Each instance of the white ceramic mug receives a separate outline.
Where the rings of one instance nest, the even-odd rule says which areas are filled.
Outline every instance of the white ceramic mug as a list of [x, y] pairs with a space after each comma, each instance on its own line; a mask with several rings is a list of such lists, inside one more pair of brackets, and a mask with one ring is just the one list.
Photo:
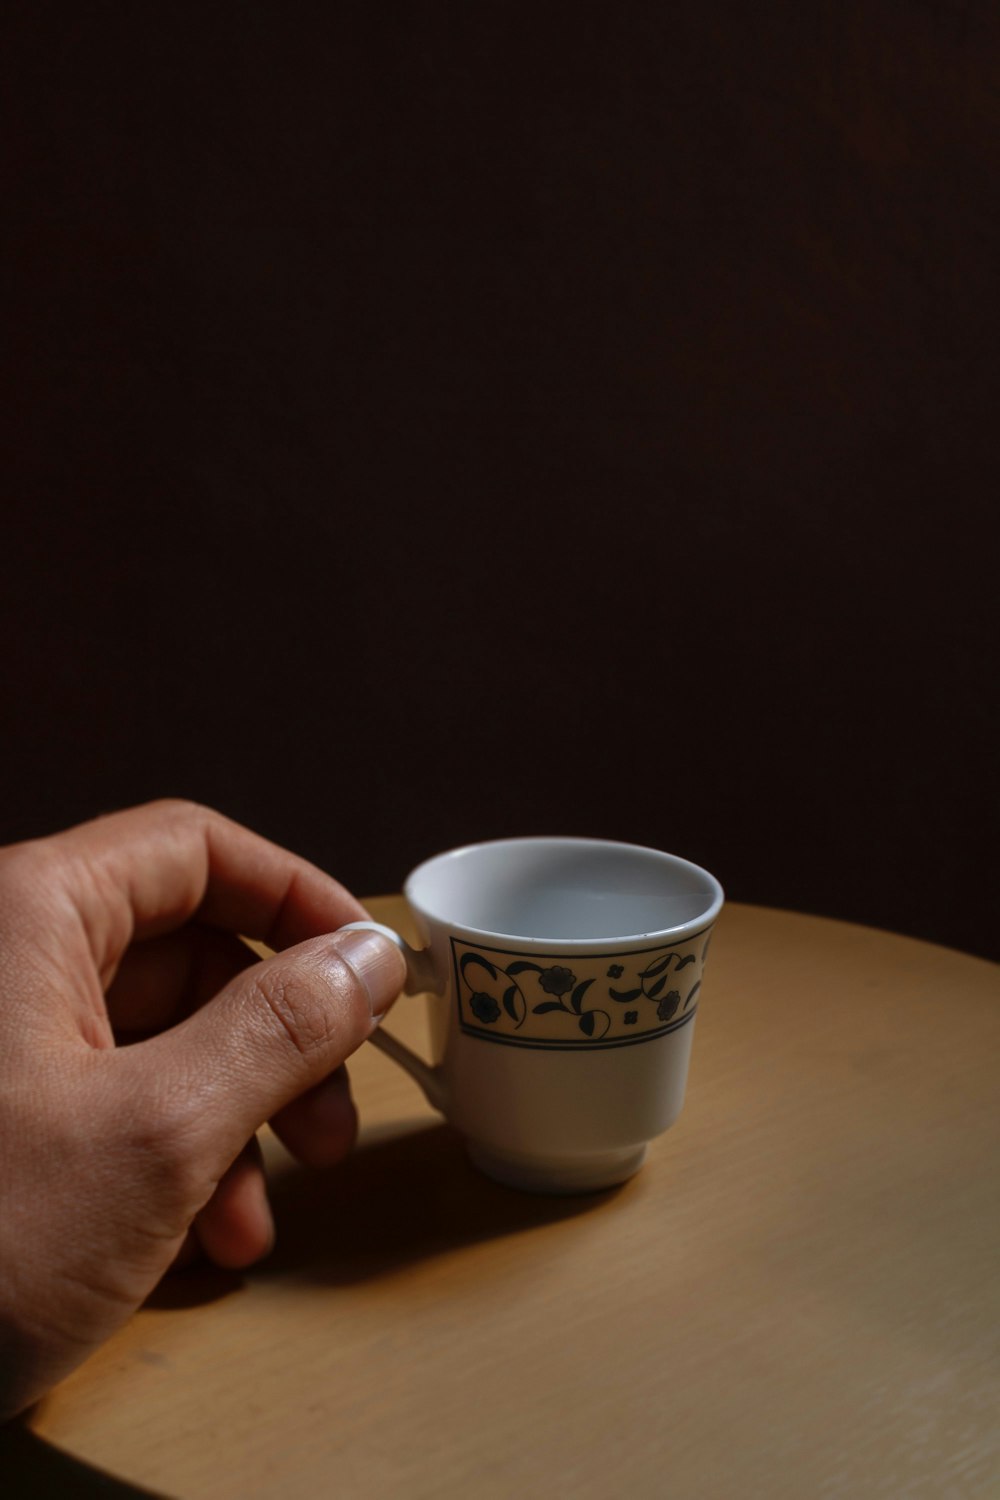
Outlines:
[[711, 929], [725, 899], [719, 881], [698, 866], [660, 851], [596, 839], [520, 838], [473, 845], [439, 855], [416, 867], [405, 883], [405, 894], [426, 947], [416, 952], [393, 930], [375, 922], [349, 925], [380, 930], [397, 942], [408, 964], [407, 994], [429, 993], [433, 1063], [427, 1064], [384, 1030], [371, 1039], [415, 1078], [429, 1099], [466, 1138], [470, 1159], [487, 1174], [514, 1187], [543, 1192], [582, 1192], [606, 1188], [629, 1178], [642, 1164], [648, 1142], [672, 1125], [682, 1107], [702, 975]]

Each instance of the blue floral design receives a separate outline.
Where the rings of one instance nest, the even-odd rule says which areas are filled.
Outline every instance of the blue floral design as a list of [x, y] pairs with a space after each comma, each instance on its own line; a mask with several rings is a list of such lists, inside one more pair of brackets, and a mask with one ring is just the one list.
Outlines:
[[669, 1021], [678, 1009], [681, 997], [679, 991], [671, 990], [660, 1002], [657, 1008], [658, 1019], [664, 1022]]
[[[458, 979], [466, 998], [460, 1000], [460, 1023], [465, 1030], [499, 1041], [537, 1046], [576, 1046], [575, 1030], [594, 1045], [628, 1044], [675, 1029], [693, 1016], [700, 987], [697, 955], [678, 947], [624, 955], [614, 962], [611, 955], [593, 958], [589, 955], [553, 955], [545, 962], [497, 949], [478, 951], [452, 940]], [[561, 1014], [565, 1019], [552, 1026], [538, 1027], [533, 1018]], [[679, 972], [689, 966], [694, 970], [689, 984]], [[671, 981], [679, 987], [667, 990]]]
[[483, 992], [473, 993], [470, 1003], [471, 1008], [477, 1019], [486, 1024], [494, 1024], [499, 1018], [501, 1013], [499, 1004], [494, 998]]
[[538, 983], [543, 991], [557, 997], [561, 997], [573, 989], [576, 983], [576, 977], [570, 969], [560, 966], [553, 966], [547, 969], [540, 969]]

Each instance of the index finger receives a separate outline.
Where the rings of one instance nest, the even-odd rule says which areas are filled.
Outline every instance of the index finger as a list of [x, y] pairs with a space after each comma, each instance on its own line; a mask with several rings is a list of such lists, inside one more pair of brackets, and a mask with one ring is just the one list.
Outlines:
[[59, 862], [67, 891], [84, 922], [95, 961], [101, 971], [116, 963], [130, 942], [175, 929], [197, 914], [198, 921], [265, 942], [274, 949], [289, 947], [365, 917], [364, 908], [342, 885], [312, 864], [207, 807], [186, 801], [166, 800], [107, 815], [53, 836], [47, 843], [63, 857]]

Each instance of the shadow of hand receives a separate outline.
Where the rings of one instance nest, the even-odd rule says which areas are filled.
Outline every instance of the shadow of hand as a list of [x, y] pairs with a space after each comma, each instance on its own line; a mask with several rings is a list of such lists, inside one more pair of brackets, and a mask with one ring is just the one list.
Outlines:
[[573, 1217], [604, 1203], [618, 1191], [569, 1197], [531, 1195], [506, 1188], [485, 1177], [468, 1163], [460, 1136], [446, 1124], [433, 1124], [427, 1128], [359, 1147], [347, 1162], [327, 1172], [307, 1172], [291, 1164], [272, 1180], [271, 1196], [278, 1233], [276, 1251], [251, 1274], [309, 1280], [330, 1285], [347, 1285], [390, 1273], [416, 1262], [460, 1247]]

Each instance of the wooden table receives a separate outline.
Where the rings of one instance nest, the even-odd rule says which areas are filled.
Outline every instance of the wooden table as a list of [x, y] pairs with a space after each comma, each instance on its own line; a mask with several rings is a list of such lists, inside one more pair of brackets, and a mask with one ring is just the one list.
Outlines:
[[[364, 1131], [352, 1161], [329, 1174], [301, 1171], [269, 1140], [279, 1244], [270, 1261], [245, 1276], [202, 1271], [175, 1276], [113, 1341], [19, 1426], [0, 1434], [0, 1490], [9, 1495], [153, 1492], [174, 1497], [380, 1497], [759, 1497], [974, 1496], [1000, 1493], [998, 1454], [996, 1080], [1000, 1019], [998, 969], [976, 958], [872, 930], [763, 908], [727, 907], [708, 964], [685, 1113], [623, 1190], [565, 1201], [519, 1195], [478, 1175], [407, 1076], [369, 1046], [352, 1063]], [[390, 1025], [420, 1046], [423, 1000], [398, 1005]], [[400, 900], [372, 901], [376, 916], [406, 927]]]

